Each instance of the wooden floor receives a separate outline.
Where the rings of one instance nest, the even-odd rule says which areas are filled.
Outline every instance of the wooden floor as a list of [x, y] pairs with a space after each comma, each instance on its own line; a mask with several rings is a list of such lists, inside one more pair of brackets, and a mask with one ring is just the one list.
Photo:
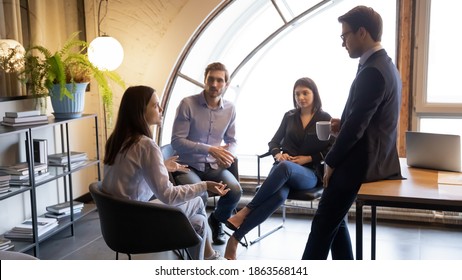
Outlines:
[[[462, 226], [448, 226], [379, 221], [377, 229], [377, 260], [462, 260]], [[67, 230], [40, 244], [40, 259], [53, 260], [115, 260], [115, 252], [108, 248], [101, 235], [99, 223], [98, 212], [93, 212], [77, 222], [74, 236], [70, 236], [70, 230]], [[290, 214], [283, 228], [257, 243], [246, 248], [241, 245], [238, 251], [238, 259], [245, 260], [300, 260], [310, 228], [311, 219], [303, 215]], [[163, 253], [136, 255], [132, 259], [145, 260], [157, 260], [178, 259], [174, 252], [163, 252]], [[365, 222], [364, 259], [370, 259], [369, 223]], [[263, 224], [263, 229], [268, 229], [281, 222], [280, 216], [275, 215]], [[351, 220], [349, 228], [354, 244], [355, 240], [355, 227]], [[246, 237], [250, 240], [258, 236], [255, 229]], [[224, 253], [225, 245], [214, 247]], [[122, 254], [121, 259], [127, 259]]]

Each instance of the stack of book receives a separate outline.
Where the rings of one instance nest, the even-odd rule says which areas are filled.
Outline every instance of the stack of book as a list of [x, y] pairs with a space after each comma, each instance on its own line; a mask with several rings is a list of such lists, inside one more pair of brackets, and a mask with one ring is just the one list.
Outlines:
[[[52, 205], [46, 207], [47, 213], [45, 213], [45, 217], [55, 218], [59, 220], [70, 215], [71, 210], [70, 203], [69, 201], [65, 202]], [[74, 214], [79, 213], [81, 212], [84, 206], [84, 203], [76, 201], [73, 201], [73, 210]]]
[[34, 110], [32, 111], [10, 112], [5, 112], [5, 117], [4, 115], [2, 124], [6, 126], [14, 126], [12, 127], [31, 125], [44, 124], [48, 123], [48, 116], [46, 115], [41, 115], [39, 110]]
[[[48, 164], [51, 166], [62, 166], [66, 167], [69, 165], [68, 162], [68, 154], [66, 153], [58, 153], [56, 154], [52, 154], [48, 155]], [[71, 168], [73, 169], [80, 165], [84, 164], [88, 159], [87, 153], [84, 152], [70, 151], [70, 156]]]
[[[4, 234], [5, 238], [13, 240], [32, 241], [33, 232], [32, 225], [32, 220], [28, 219], [23, 222]], [[56, 218], [37, 217], [37, 223], [38, 237], [40, 237], [54, 228], [58, 226], [58, 222]]]
[[14, 244], [12, 244], [10, 239], [0, 237], [0, 251], [6, 251], [14, 247]]
[[[30, 185], [29, 178], [29, 164], [26, 162], [22, 162], [17, 164], [9, 166], [0, 166], [0, 170], [1, 174], [5, 174], [10, 176], [9, 183], [10, 186], [21, 186]], [[48, 165], [45, 163], [34, 163], [34, 178], [36, 183], [44, 180], [51, 177], [48, 171]]]
[[8, 174], [4, 173], [0, 173], [0, 194], [9, 192], [10, 188], [10, 182], [11, 176]]

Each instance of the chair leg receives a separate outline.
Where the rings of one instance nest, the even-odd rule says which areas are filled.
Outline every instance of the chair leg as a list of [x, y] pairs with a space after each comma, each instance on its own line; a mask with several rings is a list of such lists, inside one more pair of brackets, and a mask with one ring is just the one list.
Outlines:
[[252, 245], [258, 242], [275, 232], [284, 227], [284, 225], [286, 217], [286, 208], [284, 203], [281, 207], [282, 207], [282, 223], [277, 226], [263, 234], [261, 234], [261, 225], [258, 225], [258, 237], [255, 239], [250, 241], [250, 245]]
[[183, 250], [186, 252], [187, 258], [186, 260], [193, 260], [188, 249], [186, 248]]
[[[120, 253], [116, 252], [116, 260], [120, 259], [119, 258], [119, 254]], [[126, 253], [128, 257], [128, 260], [131, 260], [131, 254]]]
[[173, 250], [173, 252], [182, 260], [193, 260], [193, 259], [188, 249], [186, 248], [182, 249]]

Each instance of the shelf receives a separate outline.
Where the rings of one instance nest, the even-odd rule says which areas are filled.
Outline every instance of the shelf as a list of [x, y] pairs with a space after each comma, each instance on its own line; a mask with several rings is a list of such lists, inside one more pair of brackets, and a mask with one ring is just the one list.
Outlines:
[[[78, 118], [56, 119], [50, 115], [48, 123], [36, 125], [16, 127], [0, 126], [0, 136], [12, 136], [20, 134], [24, 134], [28, 144], [26, 151], [32, 151], [32, 145], [33, 133], [44, 128], [51, 127], [60, 126], [60, 129], [53, 132], [59, 131], [62, 144], [61, 148], [61, 152], [67, 153], [71, 151], [72, 144], [70, 143], [75, 139], [70, 139], [69, 134], [69, 123], [77, 121], [94, 119], [94, 135], [96, 142], [95, 148], [96, 158], [86, 161], [81, 165], [69, 168], [65, 166], [48, 166], [49, 176], [39, 182], [35, 182], [35, 177], [29, 185], [23, 186], [11, 186], [9, 191], [0, 195], [0, 201], [24, 193], [30, 194], [31, 214], [31, 218], [35, 223], [32, 231], [35, 240], [11, 240], [14, 245], [13, 251], [22, 252], [33, 250], [36, 257], [40, 257], [39, 247], [41, 242], [66, 229], [71, 229], [71, 235], [74, 235], [74, 223], [89, 213], [96, 210], [95, 204], [85, 204], [83, 209], [79, 212], [58, 220], [58, 226], [38, 237], [37, 225], [38, 211], [37, 207], [38, 203], [36, 188], [40, 186], [44, 186], [48, 183], [63, 178], [63, 184], [58, 187], [64, 189], [64, 200], [73, 200], [73, 194], [72, 177], [74, 173], [92, 166], [97, 166], [98, 181], [101, 177], [98, 137], [98, 122], [96, 114], [85, 114]], [[33, 171], [33, 164], [29, 161], [29, 171]], [[33, 159], [33, 154], [29, 152], [28, 158]], [[49, 138], [56, 138], [56, 134]]]
[[[38, 182], [35, 182], [35, 187], [37, 187], [45, 184], [55, 180], [66, 176], [70, 174], [89, 167], [97, 164], [100, 162], [97, 160], [88, 160], [83, 164], [69, 171], [66, 167], [62, 166], [48, 166], [48, 171], [50, 174], [50, 176]], [[30, 185], [24, 185], [20, 186], [18, 185], [14, 185], [10, 188], [27, 188], [24, 190], [21, 189], [21, 191], [25, 191], [30, 190]], [[0, 200], [4, 199], [1, 193], [0, 196]], [[15, 193], [8, 196], [8, 197], [17, 194], [16, 191]], [[5, 193], [5, 195], [7, 194], [9, 193]]]
[[84, 119], [91, 118], [95, 118], [97, 114], [85, 114], [78, 118], [75, 118], [57, 119], [52, 116], [48, 116], [48, 123], [42, 124], [33, 125], [29, 125], [13, 127], [8, 126], [0, 125], [0, 135], [11, 135], [20, 133], [27, 132], [30, 130], [40, 129], [49, 126], [54, 126]]
[[11, 187], [10, 187], [9, 191], [5, 193], [0, 194], [0, 201], [8, 198], [31, 190], [31, 187], [29, 186], [22, 186], [18, 187], [15, 186]]
[[[74, 224], [75, 222], [84, 217], [90, 213], [96, 210], [96, 205], [94, 204], [84, 204], [84, 206], [81, 211], [81, 212], [74, 214], [74, 219], [72, 222], [70, 216], [58, 220], [58, 226], [50, 231], [39, 237], [39, 242], [42, 242], [52, 236], [68, 228]], [[43, 215], [39, 217], [46, 217]]]
[[[64, 230], [69, 228], [74, 223], [87, 215], [92, 212], [96, 210], [95, 204], [85, 204], [81, 212], [74, 214], [74, 219], [72, 223], [69, 216], [58, 220], [58, 226], [46, 233], [40, 237], [38, 242], [43, 242], [43, 241]], [[22, 252], [27, 251], [31, 249], [35, 246], [32, 241], [10, 240], [14, 246], [11, 251]], [[45, 217], [43, 215], [39, 217]], [[5, 237], [2, 234], [1, 237]]]
[[97, 164], [100, 162], [97, 160], [87, 160], [83, 165], [79, 166], [76, 168], [71, 170], [67, 170], [67, 167], [53, 166], [49, 166], [48, 169], [50, 173], [51, 177], [43, 180], [34, 184], [36, 185], [34, 186], [38, 187], [47, 183], [66, 176], [78, 171], [89, 167]]

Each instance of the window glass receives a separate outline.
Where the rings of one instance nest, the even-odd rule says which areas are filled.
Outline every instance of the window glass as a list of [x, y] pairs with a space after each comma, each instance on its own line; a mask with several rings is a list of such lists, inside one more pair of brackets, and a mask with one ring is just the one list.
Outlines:
[[295, 0], [276, 0], [274, 1], [286, 20], [290, 20], [298, 15], [299, 15], [308, 9], [320, 2], [319, 0], [309, 0], [305, 1]]
[[416, 96], [415, 109], [415, 124], [417, 128], [412, 129], [428, 132], [454, 134], [461, 134], [460, 128], [462, 123], [462, 92], [457, 81], [460, 73], [454, 65], [462, 65], [462, 54], [451, 50], [462, 44], [462, 37], [453, 34], [458, 34], [459, 28], [454, 22], [462, 8], [462, 2], [453, 0], [440, 1], [422, 0], [417, 2], [416, 24], [418, 32], [416, 38], [416, 60], [415, 92]]
[[[189, 54], [181, 70], [182, 73], [202, 83], [204, 67], [212, 61], [221, 61], [227, 66], [230, 72], [235, 74], [224, 97], [235, 103], [237, 111], [237, 130], [239, 166], [240, 176], [256, 176], [256, 155], [267, 151], [269, 142], [277, 129], [285, 112], [293, 108], [292, 93], [293, 84], [300, 77], [310, 77], [315, 81], [320, 92], [324, 109], [334, 117], [340, 117], [353, 79], [357, 70], [358, 59], [350, 59], [340, 39], [341, 25], [336, 18], [358, 5], [366, 5], [372, 7], [381, 14], [385, 24], [382, 42], [390, 57], [395, 58], [396, 1], [354, 0], [334, 1], [319, 10], [307, 15], [298, 22], [294, 22], [262, 48], [243, 65], [241, 63], [254, 49], [284, 24], [278, 12], [270, 0], [249, 1], [243, 0], [236, 0], [209, 25]], [[165, 121], [162, 136], [162, 143], [169, 143], [175, 110], [180, 100], [185, 96], [200, 92], [200, 88], [194, 86], [195, 90], [186, 87], [188, 81], [183, 80], [181, 84], [177, 82], [166, 112]], [[276, 0], [277, 6], [289, 7], [292, 13], [296, 16], [308, 9], [316, 1]], [[265, 168], [270, 168], [271, 164], [261, 164]], [[242, 67], [235, 72], [237, 65]], [[266, 175], [266, 171], [261, 172]]]
[[272, 6], [271, 1], [263, 0], [257, 1], [236, 1], [231, 5], [210, 24], [198, 40], [189, 54], [181, 70], [181, 72], [199, 81], [203, 82], [203, 71], [210, 62], [219, 61], [225, 64], [231, 73], [246, 56], [274, 31], [283, 25], [283, 21]]
[[451, 1], [431, 1], [430, 23], [428, 57], [427, 97], [427, 102], [432, 103], [462, 103], [462, 90], [458, 81], [460, 77], [461, 72], [458, 66], [462, 65], [462, 54], [456, 49], [462, 45], [462, 36], [456, 35], [460, 33], [460, 27], [455, 23], [460, 15], [460, 11], [462, 11], [462, 1], [453, 0]]
[[188, 96], [194, 93], [199, 93], [202, 89], [194, 84], [180, 77], [176, 81], [172, 93], [168, 102], [164, 107], [164, 119], [162, 125], [162, 130], [160, 144], [162, 145], [167, 144], [171, 142], [172, 129], [174, 118], [176, 113], [176, 109], [178, 105], [184, 96]]
[[426, 117], [420, 119], [420, 126], [419, 131], [424, 132], [432, 133], [449, 134], [462, 135], [462, 118], [424, 118]]

